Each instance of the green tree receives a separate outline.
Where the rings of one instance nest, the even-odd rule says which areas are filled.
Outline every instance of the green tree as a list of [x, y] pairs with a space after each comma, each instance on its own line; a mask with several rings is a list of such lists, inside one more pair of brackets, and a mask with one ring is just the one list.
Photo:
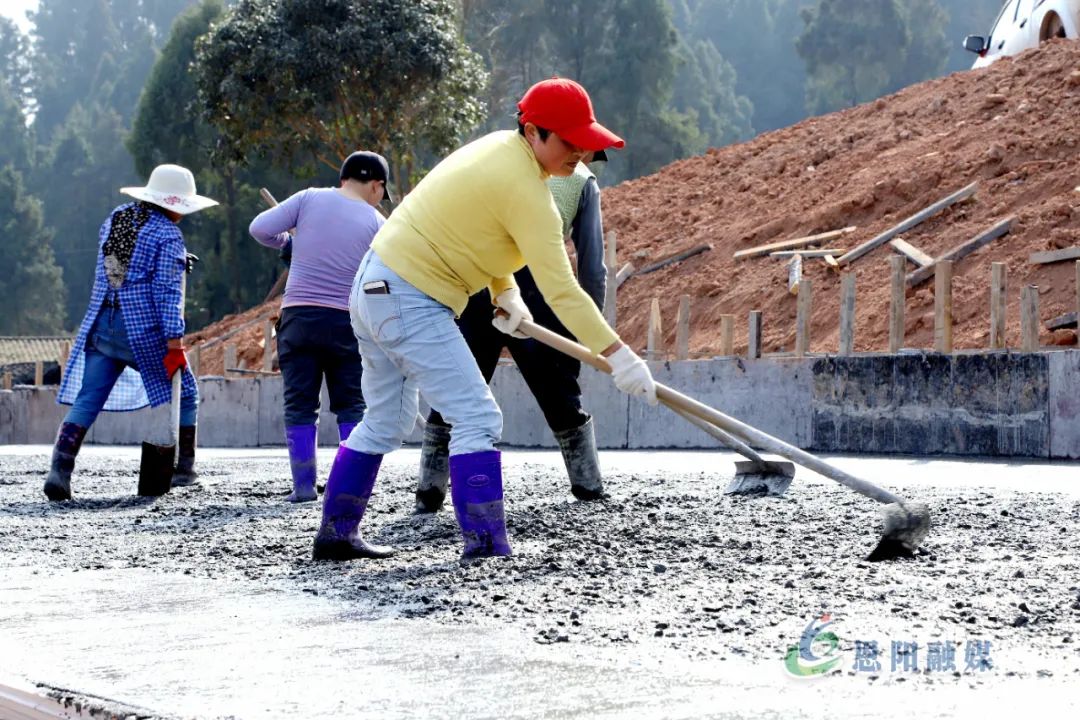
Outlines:
[[392, 160], [396, 184], [405, 190], [411, 181], [416, 148], [427, 147], [437, 152], [447, 151], [484, 116], [477, 98], [485, 77], [479, 58], [463, 44], [458, 30], [455, 4], [450, 0], [428, 0], [405, 3], [394, 0], [240, 0], [221, 23], [199, 41], [197, 69], [204, 116], [222, 133], [232, 160], [243, 162], [252, 154], [267, 153], [279, 160], [337, 168], [341, 158], [359, 146], [380, 150]]
[[754, 134], [751, 122], [753, 108], [749, 99], [735, 92], [736, 74], [733, 67], [720, 54], [709, 39], [681, 43], [680, 54], [682, 62], [674, 84], [673, 104], [676, 109], [694, 115], [697, 119], [697, 126], [707, 144], [716, 147], [748, 139]]
[[60, 269], [55, 263], [50, 245], [51, 231], [44, 227], [40, 202], [24, 193], [20, 175], [10, 164], [0, 169], [0, 238], [6, 271], [0, 274], [0, 297], [5, 298], [5, 311], [0, 314], [0, 334], [11, 335], [39, 334], [60, 334], [64, 328], [64, 286]]
[[896, 67], [890, 69], [889, 91], [893, 91], [941, 75], [946, 65], [949, 49], [946, 34], [948, 16], [937, 0], [903, 0], [899, 6], [906, 26], [911, 29], [910, 41], [902, 60]]
[[902, 64], [911, 40], [905, 20], [896, 0], [863, 0], [856, 4], [849, 0], [819, 0], [816, 7], [803, 9], [801, 13], [805, 28], [796, 42], [796, 50], [806, 64], [808, 74], [807, 103], [809, 109], [815, 114], [855, 105], [878, 97], [889, 87], [891, 72]]
[[0, 145], [0, 166], [11, 165], [22, 174], [30, 169], [33, 155], [30, 133], [27, 127], [22, 105], [17, 97], [12, 93], [6, 80], [0, 76], [0, 137], [4, 138], [4, 142]]
[[24, 114], [33, 110], [33, 89], [28, 58], [31, 40], [7, 17], [0, 17], [0, 81], [5, 83], [10, 97], [16, 101]]
[[221, 139], [217, 130], [203, 119], [198, 111], [198, 94], [194, 68], [196, 43], [224, 13], [222, 0], [206, 0], [177, 18], [140, 98], [128, 145], [140, 176], [147, 177], [154, 167], [165, 162], [184, 164], [196, 175], [200, 193], [222, 200], [223, 206], [186, 217], [182, 227], [188, 249], [202, 258], [188, 288], [187, 306], [189, 326], [193, 328], [261, 302], [280, 270], [276, 255], [255, 243], [246, 232], [248, 221], [263, 208], [256, 182], [272, 188], [288, 188], [294, 182], [288, 174], [272, 168], [258, 157], [242, 168], [226, 158], [212, 163], [213, 151]]

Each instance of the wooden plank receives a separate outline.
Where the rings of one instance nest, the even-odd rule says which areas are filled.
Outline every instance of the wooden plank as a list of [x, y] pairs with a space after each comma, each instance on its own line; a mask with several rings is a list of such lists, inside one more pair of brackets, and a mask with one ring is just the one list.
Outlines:
[[1068, 329], [1078, 327], [1078, 312], [1074, 311], [1057, 316], [1046, 322], [1045, 327], [1051, 331], [1059, 329]]
[[735, 316], [730, 314], [722, 314], [720, 317], [720, 354], [724, 356], [730, 356], [734, 354], [733, 336]]
[[222, 343], [226, 340], [258, 323], [264, 321], [267, 317], [279, 312], [279, 309], [270, 309], [249, 320], [227, 332], [203, 343], [203, 350], [208, 349]]
[[846, 250], [838, 248], [828, 248], [826, 249], [800, 250], [788, 251], [776, 251], [768, 254], [771, 257], [783, 258], [798, 255], [805, 258], [813, 258], [834, 256], [841, 256]]
[[935, 328], [934, 332], [936, 352], [948, 354], [953, 353], [953, 318], [952, 295], [953, 265], [951, 260], [938, 262], [935, 274]]
[[619, 269], [615, 277], [615, 284], [617, 289], [634, 274], [634, 266], [632, 262], [628, 262], [623, 267]]
[[229, 344], [224, 347], [223, 373], [226, 378], [230, 377], [230, 371], [229, 369], [237, 367], [237, 349], [235, 344]]
[[920, 267], [924, 267], [933, 264], [934, 260], [931, 256], [915, 247], [901, 238], [896, 238], [890, 241], [889, 245]]
[[824, 256], [823, 256], [826, 263], [830, 268], [834, 270], [839, 271], [840, 267], [838, 262], [833, 255], [829, 254]]
[[663, 350], [662, 323], [659, 302], [658, 298], [652, 298], [650, 306], [650, 310], [647, 343], [647, 359], [652, 360], [660, 360]]
[[778, 250], [786, 250], [826, 242], [843, 236], [856, 230], [856, 226], [851, 226], [840, 229], [829, 231], [813, 235], [771, 243], [736, 252], [733, 256], [735, 260], [765, 255]]
[[1007, 268], [1005, 263], [996, 262], [992, 264], [990, 312], [990, 349], [1002, 349], [1006, 347], [1007, 281]]
[[854, 273], [849, 272], [842, 275], [841, 282], [840, 318], [840, 335], [839, 354], [846, 356], [853, 354], [854, 350], [854, 328], [856, 293], [856, 277]]
[[1030, 255], [1028, 260], [1029, 264], [1047, 264], [1080, 258], [1080, 247], [1071, 247], [1062, 249], [1050, 251], [1037, 252]]
[[34, 386], [41, 386], [44, 384], [43, 379], [43, 369], [44, 365], [43, 361], [39, 360], [34, 363]]
[[891, 269], [891, 295], [889, 329], [889, 352], [896, 354], [903, 346], [905, 329], [904, 324], [905, 298], [905, 281], [906, 257], [894, 255], [889, 258]]
[[809, 277], [800, 282], [797, 307], [796, 328], [795, 355], [799, 357], [804, 357], [810, 348], [811, 331], [812, 297], [812, 281]]
[[1039, 350], [1039, 323], [1038, 286], [1029, 285], [1023, 288], [1021, 295], [1021, 350], [1025, 352], [1034, 352]]
[[917, 226], [927, 219], [956, 203], [971, 197], [975, 192], [978, 185], [976, 181], [927, 207], [870, 240], [857, 247], [837, 260], [842, 265], [852, 262], [899, 235]]
[[[935, 260], [935, 264], [943, 260], [956, 261], [965, 257], [978, 249], [1009, 232], [1016, 217], [1010, 217], [1001, 221], [982, 233], [943, 254]], [[912, 272], [907, 277], [907, 284], [913, 287], [922, 283], [934, 274], [934, 265], [930, 265]]]
[[274, 343], [273, 339], [274, 333], [274, 324], [270, 320], [266, 320], [263, 326], [263, 351], [262, 370], [268, 372], [272, 371], [274, 348]]
[[647, 265], [635, 273], [637, 275], [642, 275], [651, 273], [667, 266], [687, 259], [696, 255], [712, 249], [712, 244], [701, 244], [676, 253], [651, 264]]
[[9, 371], [5, 371], [0, 379], [0, 389], [7, 390], [11, 390], [13, 382], [12, 377], [12, 373]]
[[789, 260], [788, 267], [788, 289], [790, 294], [797, 295], [802, 276], [802, 256], [796, 255]]
[[748, 359], [757, 359], [761, 357], [762, 343], [762, 312], [758, 310], [754, 310], [749, 312], [748, 319], [748, 342], [747, 355]]
[[616, 254], [617, 236], [615, 230], [610, 230], [605, 236], [605, 261], [608, 272], [605, 295], [605, 301], [603, 315], [609, 326], [614, 329], [617, 321], [617, 298], [616, 293], [618, 286], [617, 279], [617, 252]]
[[1075, 265], [1075, 283], [1076, 305], [1078, 316], [1080, 318], [1080, 260], [1078, 260]]
[[689, 356], [690, 316], [690, 297], [687, 295], [682, 295], [680, 299], [677, 320], [676, 345], [676, 360], [686, 360]]

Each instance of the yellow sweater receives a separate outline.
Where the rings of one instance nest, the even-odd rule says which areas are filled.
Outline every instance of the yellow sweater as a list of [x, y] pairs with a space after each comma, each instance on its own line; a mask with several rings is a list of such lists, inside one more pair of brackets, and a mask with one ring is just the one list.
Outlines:
[[493, 298], [514, 284], [512, 274], [527, 264], [541, 293], [562, 323], [585, 345], [597, 353], [619, 340], [573, 275], [563, 243], [560, 217], [545, 181], [547, 176], [525, 139], [514, 131], [494, 132], [459, 149], [438, 164], [397, 207], [375, 237], [372, 247], [384, 263], [408, 282], [461, 315], [469, 296], [488, 286]]

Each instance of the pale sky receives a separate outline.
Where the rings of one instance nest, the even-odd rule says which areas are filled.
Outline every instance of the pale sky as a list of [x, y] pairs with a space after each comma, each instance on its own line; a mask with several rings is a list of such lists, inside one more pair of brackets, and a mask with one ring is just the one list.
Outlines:
[[31, 10], [36, 10], [38, 4], [38, 0], [0, 0], [0, 14], [8, 17], [15, 21], [24, 32], [29, 30], [29, 24], [26, 18], [26, 11]]

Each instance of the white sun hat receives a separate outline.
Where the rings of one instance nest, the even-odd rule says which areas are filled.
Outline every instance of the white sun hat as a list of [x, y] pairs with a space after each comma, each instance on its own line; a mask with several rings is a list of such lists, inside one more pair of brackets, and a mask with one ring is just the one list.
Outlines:
[[182, 215], [187, 215], [217, 205], [217, 201], [197, 194], [194, 176], [188, 169], [177, 165], [164, 164], [158, 166], [153, 170], [145, 187], [122, 187], [120, 192], [140, 200], [149, 202]]

